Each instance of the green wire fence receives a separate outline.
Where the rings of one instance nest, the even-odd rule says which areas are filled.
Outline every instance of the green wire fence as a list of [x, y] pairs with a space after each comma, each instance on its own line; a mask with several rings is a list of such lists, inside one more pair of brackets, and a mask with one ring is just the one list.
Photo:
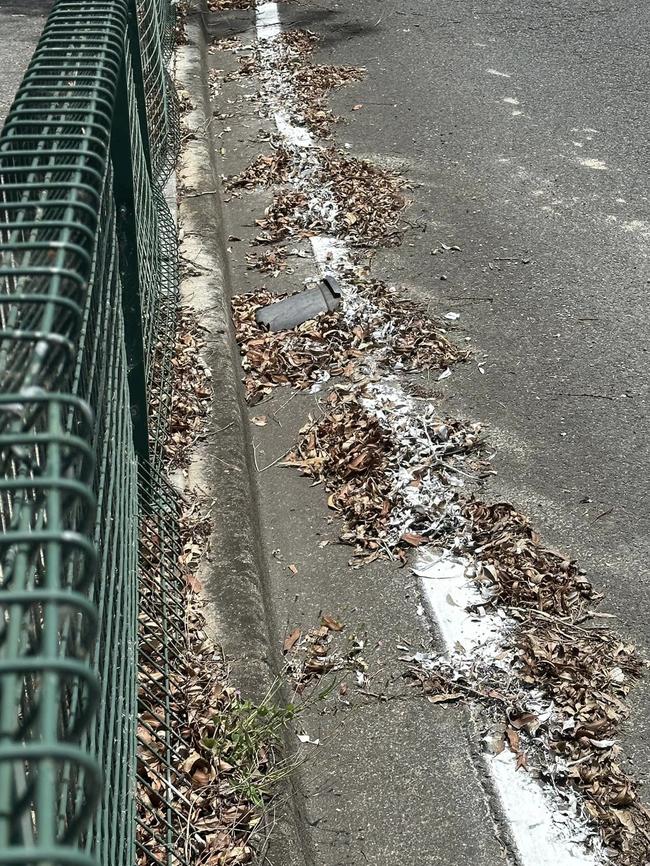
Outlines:
[[186, 821], [177, 804], [175, 775], [182, 731], [178, 695], [183, 676], [184, 588], [178, 569], [178, 504], [162, 476], [163, 445], [168, 428], [177, 295], [177, 257], [174, 225], [162, 191], [178, 152], [177, 107], [168, 69], [173, 45], [174, 21], [170, 0], [57, 0], [0, 136], [0, 719], [0, 864], [114, 864], [187, 862]]

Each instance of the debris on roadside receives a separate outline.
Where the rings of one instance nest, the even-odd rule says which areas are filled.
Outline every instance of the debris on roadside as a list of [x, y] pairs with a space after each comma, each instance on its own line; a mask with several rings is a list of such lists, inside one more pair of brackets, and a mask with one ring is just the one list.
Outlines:
[[251, 270], [257, 270], [261, 273], [270, 275], [276, 277], [283, 273], [289, 274], [293, 272], [289, 267], [287, 261], [289, 254], [287, 247], [280, 246], [263, 252], [250, 253], [246, 255], [247, 268]]
[[345, 672], [354, 673], [354, 681], [359, 687], [365, 683], [365, 676], [368, 666], [362, 655], [366, 644], [366, 636], [348, 635], [344, 624], [332, 615], [323, 614], [319, 625], [305, 631], [296, 628], [288, 634], [283, 643], [286, 671], [295, 694], [305, 695], [307, 690], [314, 686], [320, 687], [324, 677], [332, 677], [328, 692], [339, 688], [339, 694], [346, 694], [348, 686], [340, 690], [345, 681]]
[[[329, 136], [332, 125], [340, 121], [327, 104], [327, 96], [331, 91], [362, 80], [367, 72], [364, 68], [346, 65], [312, 64], [309, 59], [320, 37], [310, 31], [297, 29], [283, 32], [274, 42], [275, 66], [282, 69], [285, 80], [292, 90], [293, 98], [286, 106], [287, 116], [293, 120], [308, 127], [315, 135], [325, 138]], [[239, 68], [226, 76], [226, 81], [257, 74], [264, 78], [260, 44], [252, 47], [246, 57], [239, 59]], [[217, 46], [226, 50], [232, 46], [222, 41]], [[238, 44], [232, 50], [240, 50], [242, 46]]]
[[[438, 544], [469, 560], [467, 578], [479, 594], [476, 604], [461, 608], [471, 617], [494, 617], [501, 627], [478, 651], [458, 645], [451, 655], [417, 653], [408, 658], [408, 674], [432, 703], [449, 704], [466, 701], [483, 708], [490, 733], [485, 745], [492, 753], [513, 752], [517, 770], [539, 779], [572, 805], [606, 855], [620, 866], [643, 866], [650, 861], [650, 812], [640, 799], [639, 784], [624, 768], [619, 736], [628, 714], [627, 695], [642, 666], [634, 647], [611, 631], [594, 626], [591, 618], [601, 598], [574, 562], [545, 547], [526, 519], [507, 503], [489, 504], [472, 497], [463, 485], [476, 483], [484, 467], [478, 426], [441, 416], [430, 402], [416, 403], [392, 377], [399, 371], [438, 369], [438, 381], [451, 376], [453, 364], [468, 355], [454, 348], [429, 317], [356, 269], [338, 269], [343, 287], [343, 306], [279, 333], [264, 332], [254, 319], [259, 307], [288, 296], [259, 292], [233, 299], [233, 310], [249, 402], [254, 403], [278, 385], [309, 389], [332, 377], [340, 377], [322, 403], [322, 415], [305, 425], [284, 463], [324, 486], [329, 507], [342, 519], [341, 540], [355, 547], [354, 566], [382, 557], [408, 562], [408, 551]], [[400, 243], [406, 185], [399, 175], [310, 140], [309, 147], [285, 144], [229, 180], [233, 187], [279, 186], [259, 225], [259, 244], [320, 235], [367, 248]], [[292, 122], [325, 138], [335, 117], [324, 100], [328, 90], [356, 79], [361, 69], [304, 65], [314, 46], [314, 35], [294, 30], [242, 60], [238, 74], [257, 73], [262, 81], [263, 113], [281, 109]], [[297, 689], [345, 667], [345, 659], [332, 648], [338, 633], [323, 623], [306, 634], [295, 628], [285, 639], [284, 650]], [[459, 245], [438, 241], [430, 255], [450, 257], [462, 251]], [[455, 323], [461, 314], [449, 310], [446, 321]]]
[[507, 503], [490, 504], [463, 497], [461, 513], [465, 531], [459, 545], [458, 531], [442, 544], [456, 543], [467, 561], [466, 586], [475, 586], [475, 600], [463, 606], [469, 618], [477, 618], [480, 641], [474, 646], [457, 645], [450, 655], [419, 653], [403, 659], [410, 664], [404, 676], [417, 683], [432, 702], [466, 701], [484, 708], [488, 724], [500, 728], [501, 734], [488, 745], [494, 755], [505, 747], [516, 753], [517, 764], [549, 784], [554, 796], [576, 804], [576, 820], [586, 821], [606, 853], [621, 866], [638, 866], [647, 862], [650, 851], [650, 812], [640, 799], [639, 784], [623, 767], [620, 733], [629, 712], [626, 701], [632, 682], [641, 674], [642, 663], [634, 647], [612, 631], [594, 624], [595, 606], [602, 599], [573, 562], [544, 546], [525, 517]]
[[283, 184], [287, 182], [293, 167], [293, 161], [292, 154], [283, 145], [278, 145], [271, 155], [260, 155], [241, 172], [237, 175], [225, 178], [224, 183], [225, 189], [234, 190], [239, 188], [252, 189], [259, 186], [269, 186]]
[[243, 10], [255, 8], [255, 0], [207, 0], [207, 6], [210, 11], [222, 11], [238, 9], [239, 10]]
[[320, 380], [325, 372], [332, 376], [340, 375], [348, 362], [349, 350], [347, 330], [341, 326], [340, 313], [328, 313], [287, 332], [270, 332], [259, 326], [255, 319], [257, 311], [268, 305], [287, 297], [262, 290], [250, 295], [237, 295], [232, 300], [233, 316], [245, 374], [244, 385], [247, 399], [250, 404], [255, 404], [276, 387], [289, 384], [300, 390], [308, 389]]
[[283, 186], [276, 193], [263, 218], [255, 222], [265, 231], [258, 239], [259, 244], [280, 241], [292, 235], [307, 236], [311, 233], [324, 233], [345, 238], [353, 245], [372, 246], [387, 246], [399, 243], [404, 232], [399, 219], [408, 202], [404, 194], [405, 182], [397, 173], [363, 159], [354, 158], [333, 147], [311, 150], [308, 155], [280, 144], [272, 154], [259, 156], [238, 175], [224, 179], [228, 190], [252, 189], [258, 186]]
[[328, 494], [328, 506], [337, 512], [343, 521], [342, 541], [355, 546], [363, 562], [381, 557], [406, 559], [405, 550], [440, 539], [456, 528], [462, 521], [458, 505], [452, 507], [451, 500], [457, 497], [456, 475], [457, 463], [478, 447], [477, 429], [440, 419], [430, 410], [415, 414], [412, 407], [383, 387], [369, 383], [364, 386], [336, 386], [326, 399], [322, 417], [302, 428], [299, 441], [284, 463], [323, 483]]
[[202, 360], [201, 352], [205, 345], [200, 326], [195, 315], [187, 308], [180, 310], [175, 352], [172, 361], [172, 395], [170, 431], [163, 449], [169, 469], [184, 468], [189, 464], [191, 448], [207, 435], [206, 420], [210, 409], [212, 394], [211, 371]]
[[336, 311], [341, 305], [341, 288], [333, 277], [326, 276], [317, 284], [260, 308], [255, 312], [255, 321], [262, 328], [269, 331], [285, 331], [296, 328], [309, 320], [316, 319], [319, 315]]
[[249, 402], [256, 402], [275, 387], [289, 384], [301, 390], [311, 388], [324, 375], [354, 377], [370, 355], [375, 365], [391, 363], [401, 370], [421, 370], [446, 368], [451, 363], [466, 359], [469, 354], [457, 350], [449, 343], [437, 325], [418, 304], [400, 297], [396, 292], [377, 280], [357, 278], [353, 288], [342, 283], [343, 309], [325, 313], [288, 331], [270, 332], [260, 327], [256, 320], [257, 310], [286, 298], [285, 294], [274, 295], [266, 290], [235, 296], [232, 301], [233, 316], [245, 374], [245, 390]]

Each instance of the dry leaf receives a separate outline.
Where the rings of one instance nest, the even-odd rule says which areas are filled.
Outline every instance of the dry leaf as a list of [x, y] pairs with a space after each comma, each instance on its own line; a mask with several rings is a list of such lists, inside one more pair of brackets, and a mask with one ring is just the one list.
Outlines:
[[321, 623], [330, 631], [338, 632], [343, 631], [344, 625], [339, 622], [330, 615], [323, 615], [321, 618]]
[[285, 639], [283, 643], [283, 649], [285, 653], [289, 652], [295, 645], [301, 636], [301, 631], [299, 628], [295, 628]]

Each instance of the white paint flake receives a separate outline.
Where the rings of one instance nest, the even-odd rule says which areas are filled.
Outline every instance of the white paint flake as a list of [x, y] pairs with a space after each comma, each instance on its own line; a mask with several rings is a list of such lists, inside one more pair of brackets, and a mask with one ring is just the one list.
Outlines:
[[517, 105], [517, 107], [520, 103], [518, 99], [514, 97], [504, 97], [502, 101], [505, 103], [512, 105]]
[[494, 76], [506, 78], [511, 78], [510, 74], [499, 71], [492, 68], [487, 68], [486, 73]]
[[595, 158], [578, 158], [579, 164], [589, 169], [602, 171], [609, 170], [605, 162], [599, 159]]

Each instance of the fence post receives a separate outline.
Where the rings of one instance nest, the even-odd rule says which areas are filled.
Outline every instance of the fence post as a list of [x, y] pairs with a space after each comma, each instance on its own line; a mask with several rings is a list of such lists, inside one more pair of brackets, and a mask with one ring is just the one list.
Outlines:
[[[122, 290], [122, 301], [134, 446], [138, 457], [145, 462], [149, 460], [147, 379], [144, 352], [140, 258], [143, 252], [138, 248], [136, 202], [134, 185], [136, 168], [131, 131], [129, 96], [128, 61], [130, 55], [135, 82], [141, 73], [137, 16], [134, 0], [128, 0], [128, 25], [125, 56], [120, 75], [111, 136], [111, 159], [113, 170], [113, 188], [116, 212], [116, 229], [120, 277]], [[137, 110], [145, 161], [149, 172], [150, 163], [145, 105], [141, 99], [137, 99]]]

